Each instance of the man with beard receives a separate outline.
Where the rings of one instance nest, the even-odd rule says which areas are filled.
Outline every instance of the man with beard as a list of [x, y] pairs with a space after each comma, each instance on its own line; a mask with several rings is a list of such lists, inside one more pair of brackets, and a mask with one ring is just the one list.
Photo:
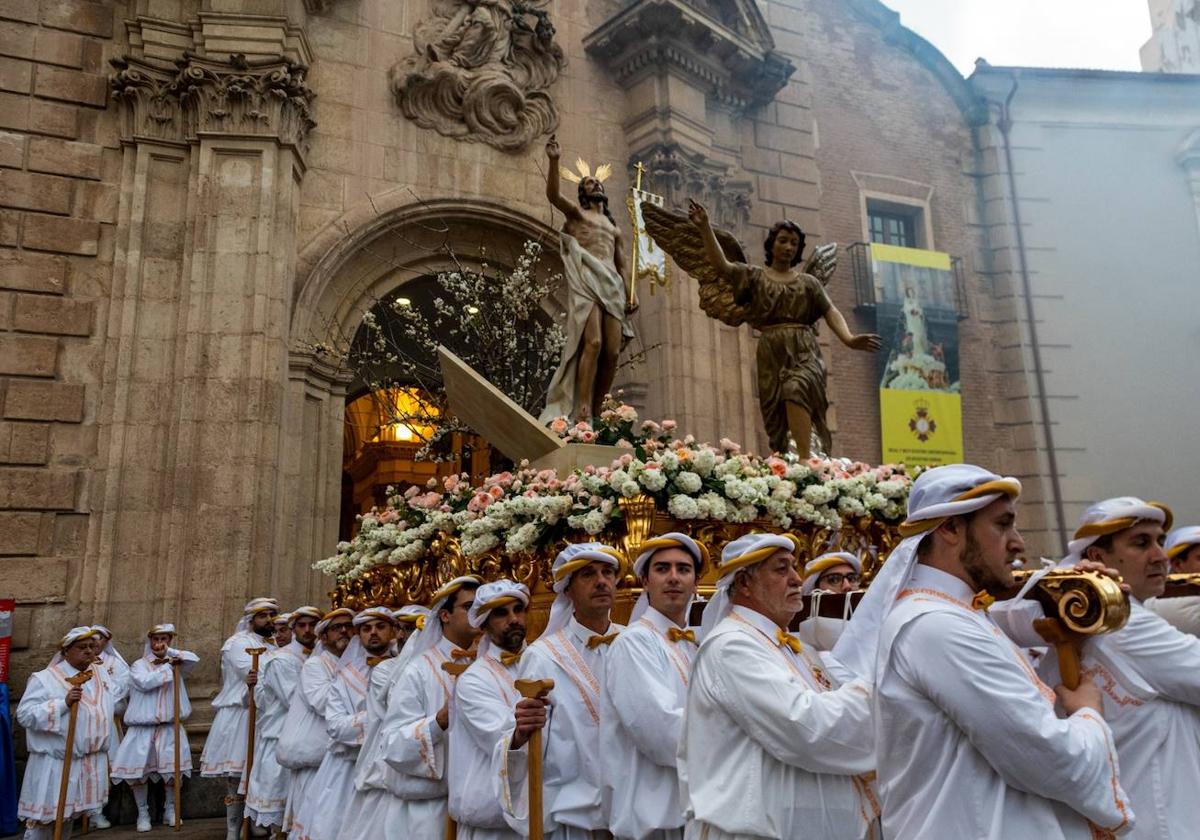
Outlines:
[[407, 645], [393, 672], [395, 676], [377, 687], [379, 699], [368, 725], [368, 734], [355, 771], [355, 795], [339, 836], [341, 840], [355, 840], [393, 830], [410, 837], [440, 837], [446, 824], [446, 783], [445, 734], [449, 723], [448, 704], [453, 693], [454, 677], [440, 667], [446, 662], [466, 662], [472, 655], [469, 650], [476, 635], [466, 618], [480, 579], [473, 575], [455, 578], [433, 594], [426, 628]]
[[348, 645], [353, 629], [354, 612], [347, 608], [337, 608], [328, 613], [316, 625], [317, 645], [303, 664], [277, 746], [277, 761], [289, 771], [289, 785], [282, 827], [293, 838], [303, 835], [305, 826], [296, 819], [297, 813], [306, 802], [310, 785], [330, 746], [330, 739], [326, 730], [325, 717], [329, 692], [339, 660]]
[[[245, 798], [245, 812], [252, 824], [265, 828], [282, 827], [289, 783], [289, 773], [277, 760], [277, 746], [302, 667], [316, 643], [316, 627], [322, 616], [320, 610], [312, 606], [303, 606], [287, 614], [288, 641], [281, 647], [267, 654], [261, 664], [261, 673], [255, 692], [257, 715], [255, 762], [249, 778], [243, 778], [240, 792]], [[277, 643], [282, 639], [277, 625], [275, 635]]]
[[613, 382], [623, 341], [634, 335], [629, 315], [633, 310], [624, 288], [625, 264], [622, 235], [611, 214], [602, 182], [604, 173], [580, 172], [577, 204], [562, 196], [559, 167], [560, 147], [554, 135], [545, 146], [548, 164], [546, 197], [566, 218], [560, 236], [561, 252], [569, 294], [565, 342], [559, 366], [551, 379], [541, 421], [546, 424], [561, 416], [571, 416], [577, 421], [588, 421], [600, 415], [600, 407]]
[[695, 632], [687, 627], [689, 610], [709, 555], [706, 548], [683, 533], [668, 533], [644, 542], [633, 567], [643, 591], [631, 614], [630, 625], [611, 646], [606, 669], [606, 684], [602, 701], [601, 734], [606, 802], [611, 830], [618, 840], [682, 840], [684, 823], [676, 763], [690, 671], [697, 648]]
[[[1063, 565], [1086, 559], [1116, 570], [1130, 589], [1130, 617], [1118, 631], [1088, 638], [1083, 647], [1080, 673], [1107, 697], [1105, 718], [1112, 730], [1120, 763], [1121, 778], [1138, 819], [1130, 837], [1158, 840], [1193, 836], [1200, 822], [1200, 800], [1194, 795], [1200, 783], [1200, 638], [1181, 632], [1143, 605], [1146, 600], [1162, 594], [1171, 562], [1162, 542], [1173, 518], [1167, 506], [1129, 496], [1101, 500], [1084, 511]], [[1057, 659], [1052, 649], [1042, 671], [1057, 673]]]
[[[47, 668], [31, 675], [16, 710], [16, 720], [25, 731], [29, 758], [25, 769], [18, 806], [18, 817], [26, 822], [25, 840], [51, 840], [56, 817], [71, 707], [78, 706], [71, 765], [65, 800], [63, 838], [70, 838], [72, 819], [101, 808], [109, 787], [107, 743], [110, 733], [113, 705], [109, 683], [95, 674], [94, 662], [100, 646], [93, 627], [75, 627], [65, 635]], [[91, 668], [92, 677], [80, 686], [73, 685], [67, 680]]]
[[1117, 760], [1099, 689], [1086, 680], [1074, 691], [1058, 686], [1058, 697], [1068, 717], [1057, 717], [1054, 692], [1039, 679], [1020, 650], [1002, 632], [989, 612], [992, 591], [1013, 587], [1011, 564], [1025, 548], [1015, 522], [1020, 482], [960, 463], [922, 472], [910, 490], [907, 519], [899, 528], [905, 539], [890, 553], [832, 653], [851, 672], [874, 680], [874, 724], [884, 835], [897, 840], [950, 837], [1084, 839], [1127, 830], [1134, 812], [1118, 782]]
[[525, 646], [525, 622], [530, 593], [525, 585], [502, 579], [481, 586], [476, 592], [468, 617], [470, 625], [483, 633], [474, 663], [457, 679], [452, 707], [448, 762], [453, 769], [448, 778], [449, 815], [457, 823], [457, 840], [519, 840], [519, 836], [509, 829], [492, 783], [492, 763], [497, 744], [513, 730], [513, 709], [520, 697], [514, 686], [517, 666]]
[[330, 747], [314, 777], [298, 817], [304, 829], [298, 834], [299, 840], [337, 840], [354, 788], [355, 764], [365, 736], [367, 693], [373, 669], [390, 658], [395, 634], [395, 622], [390, 609], [379, 605], [360, 611], [352, 620], [356, 632], [342, 656], [329, 693], [325, 715], [326, 729], [331, 739]]
[[803, 601], [800, 576], [796, 568], [797, 539], [789, 534], [752, 533], [728, 543], [723, 550], [716, 591], [703, 613], [701, 646], [690, 678], [678, 757], [681, 798], [690, 822], [687, 836], [726, 840], [773, 837], [812, 840], [856, 840], [870, 836], [879, 812], [867, 776], [874, 766], [869, 688], [859, 679], [838, 688], [817, 656], [786, 630]]
[[[528, 836], [528, 738], [535, 730], [545, 728], [543, 775], [544, 835], [549, 840], [582, 840], [607, 835], [608, 824], [603, 805], [600, 728], [601, 695], [610, 645], [624, 628], [609, 621], [623, 556], [613, 548], [596, 542], [569, 545], [558, 554], [552, 565], [555, 597], [545, 632], [523, 653], [517, 677], [530, 680], [553, 679], [555, 687], [547, 699], [522, 698], [515, 706], [515, 730], [501, 740], [494, 769], [506, 821], [522, 836]], [[553, 716], [546, 715], [552, 705]]]
[[259, 597], [247, 603], [233, 635], [221, 647], [222, 688], [211, 703], [216, 713], [201, 756], [201, 777], [224, 778], [226, 787], [227, 840], [239, 840], [244, 813], [244, 801], [238, 792], [246, 761], [248, 724], [249, 692], [254, 690], [259, 675], [251, 671], [252, 659], [247, 649], [268, 647], [274, 631], [273, 621], [278, 613], [278, 604], [273, 598]]

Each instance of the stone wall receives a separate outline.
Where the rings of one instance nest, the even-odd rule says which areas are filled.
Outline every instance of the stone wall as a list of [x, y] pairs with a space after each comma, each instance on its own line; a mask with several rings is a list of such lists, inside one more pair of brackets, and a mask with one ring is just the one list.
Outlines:
[[13, 674], [18, 688], [29, 669], [42, 667], [55, 640], [79, 618], [80, 583], [87, 543], [97, 441], [102, 344], [114, 250], [121, 157], [108, 104], [107, 66], [124, 4], [83, 0], [6, 0], [0, 6], [0, 224], [0, 591], [16, 596]]

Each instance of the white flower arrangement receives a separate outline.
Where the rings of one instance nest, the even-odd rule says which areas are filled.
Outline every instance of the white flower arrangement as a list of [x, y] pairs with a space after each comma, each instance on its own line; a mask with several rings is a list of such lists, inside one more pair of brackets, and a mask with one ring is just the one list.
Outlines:
[[494, 550], [516, 553], [531, 552], [571, 534], [601, 535], [621, 519], [620, 499], [644, 495], [653, 498], [658, 508], [678, 520], [707, 520], [743, 524], [761, 520], [778, 529], [798, 527], [840, 528], [844, 517], [871, 517], [893, 523], [903, 518], [910, 484], [919, 472], [900, 465], [873, 466], [844, 459], [763, 458], [743, 453], [731, 440], [717, 447], [674, 437], [674, 422], [638, 423], [637, 414], [616, 404], [606, 409], [610, 425], [598, 431], [586, 424], [564, 427], [564, 436], [611, 437], [614, 424], [627, 433], [631, 448], [609, 466], [589, 466], [561, 476], [549, 470], [520, 469], [491, 476], [475, 488], [463, 473], [391, 496], [386, 508], [361, 515], [355, 539], [338, 544], [336, 554], [315, 564], [315, 568], [345, 581], [359, 576], [374, 565], [420, 563], [440, 535], [457, 536], [462, 553], [469, 558]]

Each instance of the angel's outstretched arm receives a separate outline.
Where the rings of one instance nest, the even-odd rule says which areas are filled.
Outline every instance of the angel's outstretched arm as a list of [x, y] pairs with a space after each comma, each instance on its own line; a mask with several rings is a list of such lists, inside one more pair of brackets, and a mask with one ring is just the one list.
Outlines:
[[728, 260], [718, 241], [710, 223], [706, 209], [698, 203], [689, 199], [688, 217], [700, 233], [703, 241], [706, 259], [722, 279], [730, 279], [734, 272], [734, 264]]
[[854, 334], [850, 332], [848, 325], [843, 315], [837, 307], [831, 304], [824, 315], [824, 320], [842, 343], [853, 349], [869, 352], [876, 352], [881, 346], [880, 336], [873, 334]]

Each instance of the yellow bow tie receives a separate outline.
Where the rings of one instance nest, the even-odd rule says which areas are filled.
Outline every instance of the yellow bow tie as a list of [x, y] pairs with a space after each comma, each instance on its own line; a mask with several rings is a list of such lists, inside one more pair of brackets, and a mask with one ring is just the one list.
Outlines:
[[474, 659], [476, 655], [474, 651], [465, 650], [458, 648], [453, 648], [449, 655], [452, 660], [463, 659]]
[[995, 598], [989, 594], [986, 590], [982, 590], [974, 595], [971, 604], [972, 609], [979, 610], [986, 612], [990, 606], [994, 603]]
[[424, 630], [425, 626], [426, 616], [424, 615], [418, 615], [414, 623], [417, 630]]
[[384, 656], [368, 656], [366, 662], [368, 666], [372, 668], [392, 657]]
[[500, 661], [505, 667], [509, 667], [519, 662], [522, 654], [518, 651], [513, 653], [507, 652], [500, 652]]
[[592, 635], [587, 641], [587, 646], [589, 650], [593, 650], [602, 645], [609, 645], [616, 639], [619, 634], [615, 632], [607, 635]]
[[793, 653], [798, 655], [801, 653], [803, 646], [799, 639], [782, 630], [777, 630], [776, 639], [778, 644], [782, 647], [787, 647], [791, 649]]
[[672, 642], [678, 642], [682, 640], [686, 640], [694, 644], [696, 643], [696, 637], [694, 631], [691, 629], [682, 630], [675, 627], [669, 627], [667, 633], [668, 639]]
[[306, 646], [302, 644], [301, 646], [304, 654], [306, 656], [310, 655], [313, 651], [314, 647]]

